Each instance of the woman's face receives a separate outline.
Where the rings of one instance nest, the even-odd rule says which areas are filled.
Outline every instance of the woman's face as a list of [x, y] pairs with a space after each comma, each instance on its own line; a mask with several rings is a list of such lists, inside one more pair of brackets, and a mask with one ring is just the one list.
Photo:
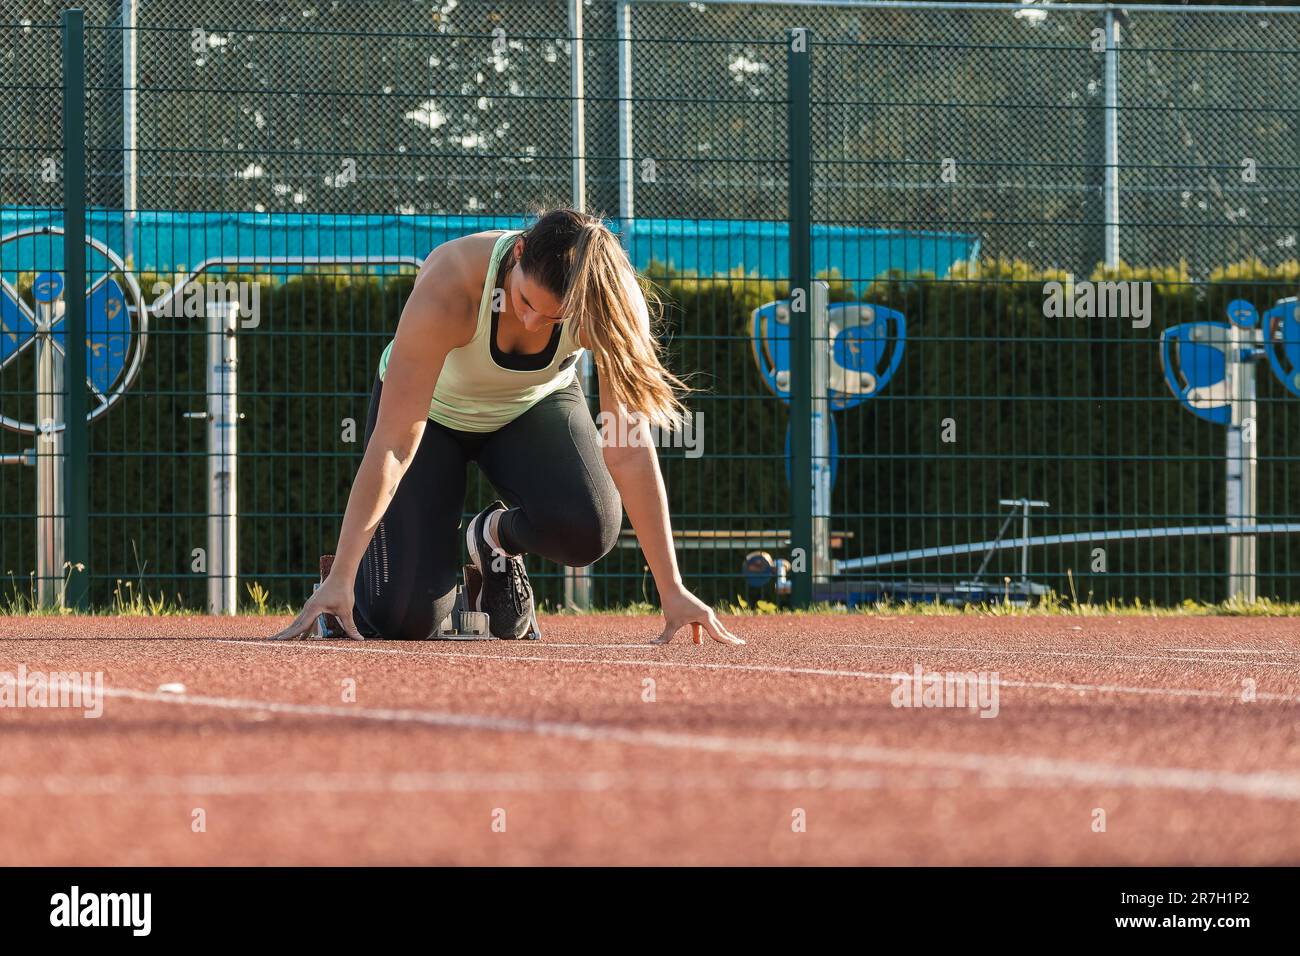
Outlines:
[[[509, 283], [511, 311], [530, 333], [563, 321], [562, 302], [541, 284], [531, 280], [517, 262], [511, 270]], [[516, 245], [516, 256], [522, 252], [522, 242]]]

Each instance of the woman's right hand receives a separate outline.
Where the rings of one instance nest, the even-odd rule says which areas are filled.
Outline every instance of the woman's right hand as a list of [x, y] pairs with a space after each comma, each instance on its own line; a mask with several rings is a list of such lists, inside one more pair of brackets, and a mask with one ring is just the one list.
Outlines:
[[341, 625], [347, 636], [355, 640], [365, 640], [354, 625], [353, 616], [354, 597], [352, 581], [341, 575], [331, 574], [312, 595], [290, 625], [269, 639], [274, 640], [290, 640], [311, 635], [315, 628], [319, 614], [331, 614]]

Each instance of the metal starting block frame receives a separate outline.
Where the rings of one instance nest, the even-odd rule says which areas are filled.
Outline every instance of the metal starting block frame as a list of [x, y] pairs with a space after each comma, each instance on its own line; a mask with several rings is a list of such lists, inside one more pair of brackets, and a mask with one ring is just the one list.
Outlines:
[[[474, 610], [482, 587], [481, 573], [472, 565], [463, 565], [464, 583], [456, 586], [455, 599], [452, 610], [440, 624], [435, 636], [431, 636], [428, 640], [474, 641], [499, 640], [490, 633], [488, 613]], [[347, 636], [337, 618], [333, 615], [323, 614], [317, 618], [316, 631], [321, 638], [343, 638]], [[528, 631], [517, 640], [541, 640], [541, 634], [534, 613], [530, 618]], [[320, 580], [322, 584], [332, 569], [334, 555], [323, 555], [320, 559]]]

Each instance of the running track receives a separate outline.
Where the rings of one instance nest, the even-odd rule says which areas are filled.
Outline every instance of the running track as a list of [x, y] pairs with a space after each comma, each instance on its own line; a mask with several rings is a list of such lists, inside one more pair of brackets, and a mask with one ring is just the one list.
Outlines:
[[[0, 839], [10, 865], [47, 864], [1300, 864], [1300, 633], [1289, 619], [789, 616], [727, 619], [748, 646], [646, 645], [657, 618], [544, 618], [544, 643], [266, 642], [286, 618], [0, 618], [0, 672], [103, 671], [105, 714], [95, 721], [67, 709], [0, 708]], [[998, 672], [999, 712], [990, 720], [971, 710], [895, 708], [890, 677], [919, 663], [925, 671]], [[194, 810], [203, 810], [205, 832], [193, 832]], [[1105, 832], [1093, 831], [1098, 809], [1105, 812]]]

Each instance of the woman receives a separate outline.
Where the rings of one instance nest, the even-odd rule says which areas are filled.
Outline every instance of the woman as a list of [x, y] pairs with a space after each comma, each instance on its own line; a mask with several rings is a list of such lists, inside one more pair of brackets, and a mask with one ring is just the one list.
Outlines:
[[[331, 573], [277, 640], [307, 635], [321, 613], [334, 615], [351, 638], [422, 639], [430, 637], [452, 608], [461, 565], [457, 535], [466, 494], [466, 463], [473, 459], [511, 506], [496, 501], [471, 521], [465, 531], [470, 557], [483, 579], [478, 609], [487, 612], [493, 636], [515, 639], [527, 632], [534, 600], [521, 555], [527, 551], [569, 566], [589, 566], [612, 549], [621, 527], [620, 497], [654, 576], [666, 621], [655, 643], [667, 643], [687, 624], [698, 644], [704, 631], [721, 643], [743, 644], [682, 584], [675, 557], [664, 487], [648, 425], [680, 427], [685, 412], [675, 392], [685, 386], [662, 366], [645, 298], [618, 239], [596, 218], [564, 208], [544, 214], [527, 230], [481, 232], [436, 247], [421, 266], [391, 345], [383, 352], [370, 403], [363, 458], [349, 497]], [[574, 371], [583, 348], [593, 352], [607, 433], [630, 438], [620, 444], [601, 442]]]

